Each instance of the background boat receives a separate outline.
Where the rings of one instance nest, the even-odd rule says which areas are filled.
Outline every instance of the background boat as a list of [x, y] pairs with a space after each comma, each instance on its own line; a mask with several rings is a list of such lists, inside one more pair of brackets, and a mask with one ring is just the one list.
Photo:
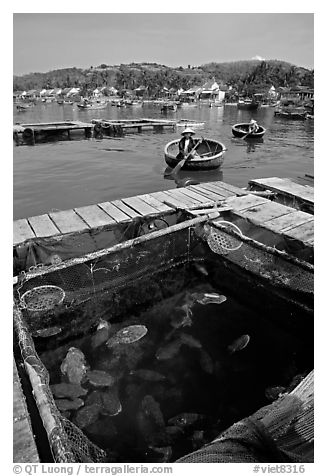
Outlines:
[[258, 109], [260, 103], [250, 99], [246, 99], [244, 100], [239, 100], [237, 104], [238, 109], [245, 110], [254, 110]]

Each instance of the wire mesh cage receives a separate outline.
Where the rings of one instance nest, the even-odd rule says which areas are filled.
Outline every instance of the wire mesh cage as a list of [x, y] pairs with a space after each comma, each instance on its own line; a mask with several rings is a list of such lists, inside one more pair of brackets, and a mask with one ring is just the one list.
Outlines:
[[[14, 292], [15, 303], [14, 320], [16, 334], [23, 361], [28, 372], [54, 457], [56, 462], [89, 461], [100, 462], [106, 459], [105, 452], [92, 443], [82, 431], [61, 415], [56, 406], [49, 385], [49, 374], [37, 354], [32, 337], [32, 333], [48, 326], [61, 326], [60, 338], [64, 339], [68, 336], [85, 335], [98, 320], [104, 310], [117, 317], [129, 315], [139, 306], [161, 300], [179, 286], [178, 282], [171, 284], [168, 278], [171, 271], [195, 261], [203, 261], [208, 258], [214, 263], [222, 260], [226, 260], [280, 287], [302, 292], [310, 295], [313, 291], [313, 269], [308, 265], [255, 242], [244, 235], [239, 227], [223, 219], [218, 223], [208, 222], [207, 216], [201, 216], [139, 237], [84, 256], [38, 268], [21, 274]], [[187, 273], [178, 272], [181, 285]]]

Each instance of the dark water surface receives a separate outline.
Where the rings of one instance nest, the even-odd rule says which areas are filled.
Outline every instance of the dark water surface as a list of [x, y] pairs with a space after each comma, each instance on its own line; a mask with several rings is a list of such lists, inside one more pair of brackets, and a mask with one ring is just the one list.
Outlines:
[[[294, 376], [312, 367], [312, 341], [307, 338], [308, 334], [284, 329], [274, 324], [270, 314], [269, 306], [263, 309], [258, 299], [251, 307], [242, 301], [242, 292], [237, 297], [230, 291], [213, 286], [209, 267], [209, 278], [195, 278], [192, 269], [178, 267], [175, 271], [175, 284], [178, 289], [185, 276], [187, 289], [159, 302], [137, 316], [122, 320], [113, 320], [110, 311], [102, 317], [110, 322], [108, 337], [112, 337], [118, 330], [130, 325], [141, 324], [147, 327], [148, 333], [137, 342], [108, 347], [103, 340], [96, 343], [93, 332], [79, 339], [63, 342], [61, 346], [53, 348], [49, 342], [37, 342], [37, 348], [42, 360], [50, 372], [51, 384], [64, 383], [65, 377], [60, 370], [61, 363], [72, 346], [82, 351], [91, 370], [106, 371], [115, 380], [111, 387], [97, 387], [82, 380], [82, 384], [88, 393], [82, 397], [84, 401], [83, 410], [70, 411], [64, 415], [82, 428], [84, 433], [95, 443], [110, 453], [112, 461], [127, 462], [163, 462], [172, 461], [212, 440], [225, 428], [271, 402], [267, 396], [267, 388], [290, 384]], [[225, 296], [225, 302], [203, 305], [197, 302], [190, 306], [191, 311], [190, 318], [184, 322], [185, 304], [194, 293], [213, 291]], [[120, 399], [121, 408], [116, 415], [103, 408], [95, 408], [94, 398], [105, 395]], [[247, 334], [251, 339], [246, 347], [230, 349], [231, 343]], [[289, 322], [293, 311], [283, 308], [280, 317], [284, 323]], [[81, 415], [85, 412], [96, 412], [92, 420]], [[156, 373], [144, 376], [144, 371]]]
[[[157, 133], [153, 132], [134, 133], [118, 138], [61, 141], [33, 146], [14, 146], [14, 219], [38, 215], [51, 211], [68, 209], [140, 194], [175, 188], [174, 182], [163, 177], [166, 166], [163, 153], [165, 144], [181, 135], [182, 128]], [[218, 140], [224, 143], [227, 148], [224, 163], [220, 171], [194, 172], [181, 171], [181, 178], [191, 177], [201, 182], [221, 180], [237, 186], [245, 187], [250, 179], [276, 176], [296, 179], [306, 174], [313, 174], [314, 121], [290, 121], [274, 117], [274, 108], [262, 108], [254, 112], [240, 111], [234, 106], [214, 107], [210, 108], [206, 105], [180, 108], [176, 113], [170, 112], [163, 116], [160, 112], [160, 106], [151, 106], [119, 108], [109, 105], [104, 110], [92, 111], [79, 110], [75, 105], [38, 104], [31, 110], [19, 113], [14, 110], [14, 122], [24, 123], [72, 120], [90, 121], [94, 118], [120, 119], [137, 118], [159, 118], [174, 119], [187, 118], [206, 122], [205, 127], [198, 129], [198, 135]], [[262, 142], [251, 142], [232, 137], [231, 126], [239, 122], [247, 122], [253, 117], [268, 130]]]

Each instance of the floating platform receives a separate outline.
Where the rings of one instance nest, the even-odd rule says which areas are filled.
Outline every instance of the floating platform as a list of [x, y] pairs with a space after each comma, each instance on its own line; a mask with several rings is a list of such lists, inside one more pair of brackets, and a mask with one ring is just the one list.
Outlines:
[[27, 409], [25, 397], [23, 393], [15, 361], [13, 361], [13, 463], [38, 463], [40, 462], [38, 453], [32, 429], [30, 417]]
[[94, 126], [94, 131], [98, 134], [103, 133], [107, 135], [122, 135], [127, 132], [142, 132], [147, 130], [162, 131], [166, 128], [175, 129], [176, 127], [176, 121], [156, 119], [146, 118], [140, 119], [124, 119], [120, 120], [100, 119], [93, 119], [92, 123]]
[[92, 137], [93, 125], [94, 124], [77, 121], [63, 121], [61, 122], [38, 123], [28, 124], [17, 124], [13, 126], [13, 137], [17, 145], [24, 143], [34, 145], [35, 143], [43, 141], [49, 137], [64, 135], [69, 139], [72, 131], [83, 131], [86, 138]]
[[314, 188], [309, 185], [302, 185], [294, 182], [287, 178], [269, 177], [271, 178], [254, 179], [249, 181], [249, 191], [259, 191], [266, 190], [274, 192], [274, 200], [297, 209], [313, 214], [314, 212]]
[[17, 220], [13, 222], [14, 260], [19, 265], [15, 273], [41, 263], [51, 264], [48, 260], [54, 254], [59, 256], [62, 260], [83, 255], [135, 237], [140, 227], [156, 219], [163, 220], [170, 225], [176, 224], [177, 212], [216, 206], [217, 202], [226, 204], [236, 216], [285, 239], [288, 242], [296, 243], [299, 248], [306, 250], [311, 257], [313, 256], [314, 236], [314, 219], [312, 214], [273, 201], [257, 194], [220, 181], [206, 183], [135, 196], [67, 210], [59, 211]]

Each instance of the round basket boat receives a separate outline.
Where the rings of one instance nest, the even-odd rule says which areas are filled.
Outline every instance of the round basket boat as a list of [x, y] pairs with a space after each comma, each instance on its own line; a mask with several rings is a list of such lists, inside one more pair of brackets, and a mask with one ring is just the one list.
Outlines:
[[[220, 167], [224, 160], [224, 155], [226, 148], [223, 143], [210, 139], [204, 138], [195, 151], [200, 155], [187, 161], [186, 161], [181, 170], [205, 170], [216, 169]], [[179, 151], [178, 145], [179, 143], [179, 138], [166, 144], [164, 151], [166, 164], [172, 168], [174, 168], [180, 160], [176, 158]], [[194, 138], [195, 141], [200, 141], [200, 138]]]
[[[248, 133], [250, 124], [248, 123], [240, 123], [233, 126], [232, 127], [232, 132], [235, 137], [243, 138], [241, 137], [243, 137]], [[253, 139], [258, 138], [262, 138], [266, 131], [266, 129], [261, 126], [259, 126], [259, 128], [257, 132], [250, 133], [246, 138]]]

